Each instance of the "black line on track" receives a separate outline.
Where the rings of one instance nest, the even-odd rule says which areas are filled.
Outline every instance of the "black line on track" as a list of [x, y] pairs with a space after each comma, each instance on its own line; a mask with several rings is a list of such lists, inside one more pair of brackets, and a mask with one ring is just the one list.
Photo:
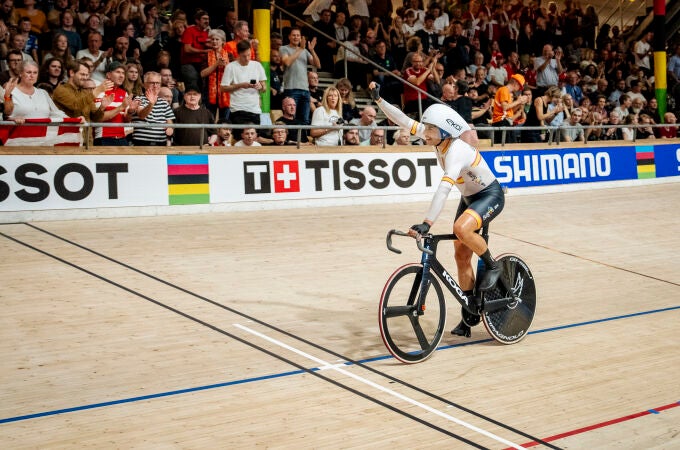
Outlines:
[[[129, 288], [50, 253], [40, 249], [4, 233], [0, 232], [0, 236], [55, 260], [111, 285], [143, 299], [230, 338], [312, 375], [365, 399], [375, 403], [424, 425], [476, 448], [488, 450], [488, 448], [467, 439], [445, 429], [428, 422], [387, 403], [357, 390], [305, 367], [295, 362], [220, 328], [136, 291]], [[41, 231], [38, 227], [33, 227]]]
[[25, 223], [27, 226], [88, 252], [161, 283], [220, 308], [282, 334], [290, 338], [332, 355], [380, 376], [425, 395], [483, 420], [555, 450], [560, 450], [560, 448], [541, 439], [461, 405], [453, 402], [429, 391], [402, 380], [372, 367], [329, 349], [256, 318], [239, 311], [165, 280], [148, 273], [89, 248], [63, 237], [29, 223]]
[[613, 269], [636, 275], [642, 277], [680, 287], [680, 284], [672, 281], [659, 278], [654, 276], [617, 266], [607, 263], [578, 255], [541, 244], [536, 243], [498, 233], [494, 233], [506, 238], [551, 251], [578, 259], [596, 264]]

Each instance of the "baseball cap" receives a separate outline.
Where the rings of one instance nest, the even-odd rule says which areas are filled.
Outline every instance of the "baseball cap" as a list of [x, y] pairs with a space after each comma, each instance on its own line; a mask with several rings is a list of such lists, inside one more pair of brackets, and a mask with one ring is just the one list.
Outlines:
[[110, 72], [114, 71], [119, 68], [125, 68], [124, 64], [118, 61], [112, 61], [107, 67], [106, 71], [109, 72]]
[[524, 87], [525, 81], [525, 77], [520, 74], [515, 74], [510, 78], [512, 79], [519, 83], [522, 88]]
[[191, 91], [192, 91], [196, 92], [200, 94], [201, 92], [201, 90], [197, 85], [193, 84], [189, 84], [191, 85], [187, 85], [184, 92], [187, 93]]

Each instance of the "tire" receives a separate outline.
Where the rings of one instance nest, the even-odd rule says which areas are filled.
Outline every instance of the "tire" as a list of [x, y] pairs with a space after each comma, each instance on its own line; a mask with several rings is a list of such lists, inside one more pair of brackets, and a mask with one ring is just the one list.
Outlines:
[[[494, 288], [484, 293], [482, 319], [487, 330], [494, 340], [503, 344], [513, 344], [522, 340], [527, 334], [533, 320], [536, 308], [536, 294], [535, 281], [531, 272], [526, 263], [518, 256], [511, 253], [499, 256], [498, 261], [503, 267], [502, 278], [510, 289], [506, 291], [500, 280]], [[515, 301], [495, 311], [484, 311], [493, 300], [505, 298], [510, 296], [516, 297]]]
[[442, 289], [434, 274], [431, 274], [431, 282], [427, 290], [425, 301], [425, 310], [418, 313], [415, 306], [420, 293], [423, 268], [421, 263], [412, 263], [401, 267], [394, 272], [386, 283], [382, 293], [379, 305], [379, 323], [381, 335], [384, 343], [389, 352], [398, 360], [405, 363], [415, 363], [423, 361], [431, 356], [436, 349], [442, 339], [446, 323], [446, 304]]

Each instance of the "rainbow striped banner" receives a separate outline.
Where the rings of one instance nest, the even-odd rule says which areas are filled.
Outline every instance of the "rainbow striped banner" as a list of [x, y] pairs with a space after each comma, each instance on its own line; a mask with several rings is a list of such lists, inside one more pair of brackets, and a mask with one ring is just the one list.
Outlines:
[[169, 205], [210, 204], [208, 155], [167, 155], [168, 185], [169, 201]]
[[656, 172], [654, 148], [653, 146], [635, 146], [636, 154], [636, 158], [638, 179], [656, 178]]

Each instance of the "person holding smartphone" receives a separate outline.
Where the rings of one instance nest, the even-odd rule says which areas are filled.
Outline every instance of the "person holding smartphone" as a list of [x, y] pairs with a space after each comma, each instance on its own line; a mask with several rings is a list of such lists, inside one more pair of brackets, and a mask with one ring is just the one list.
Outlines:
[[266, 90], [267, 86], [266, 82], [267, 78], [263, 66], [259, 62], [251, 60], [251, 52], [250, 41], [242, 40], [237, 45], [238, 58], [227, 65], [222, 78], [220, 86], [221, 91], [230, 93], [231, 110], [230, 119], [234, 124], [245, 124], [249, 123], [260, 124], [260, 116], [262, 112], [260, 101], [260, 94]]

